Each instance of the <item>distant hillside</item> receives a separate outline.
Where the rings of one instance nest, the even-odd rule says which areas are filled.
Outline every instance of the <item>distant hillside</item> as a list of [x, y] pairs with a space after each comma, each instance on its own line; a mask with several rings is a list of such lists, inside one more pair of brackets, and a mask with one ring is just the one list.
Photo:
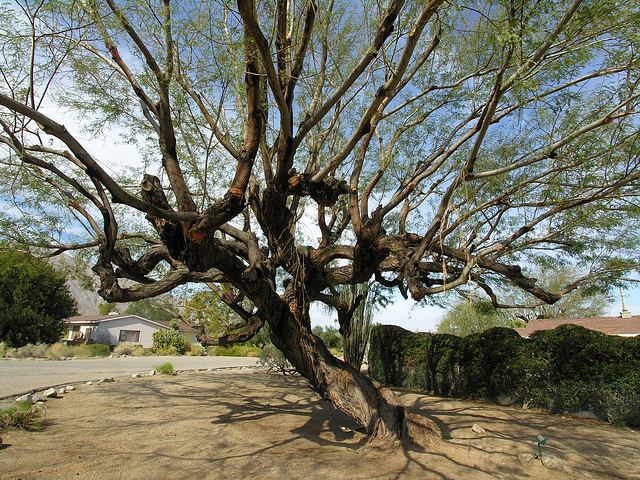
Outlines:
[[[84, 288], [86, 284], [90, 284], [92, 280], [97, 283], [97, 278], [88, 265], [67, 255], [62, 254], [49, 260], [56, 269], [68, 271], [68, 278], [67, 283], [71, 294], [75, 299], [77, 303], [79, 315], [96, 315], [100, 314], [98, 306], [105, 301], [93, 290]], [[177, 306], [180, 311], [182, 306], [187, 302], [187, 298], [165, 294], [161, 296], [163, 301]], [[115, 307], [115, 312], [122, 313], [127, 309], [128, 303], [117, 303]]]
[[[99, 315], [98, 305], [105, 301], [100, 297], [96, 291], [85, 289], [83, 285], [90, 282], [86, 281], [91, 278], [97, 281], [97, 278], [89, 266], [76, 259], [64, 254], [50, 258], [50, 264], [55, 268], [61, 270], [66, 270], [68, 273], [67, 285], [71, 294], [77, 302], [78, 310], [79, 315]], [[116, 304], [115, 311], [121, 313], [127, 308], [127, 304]]]

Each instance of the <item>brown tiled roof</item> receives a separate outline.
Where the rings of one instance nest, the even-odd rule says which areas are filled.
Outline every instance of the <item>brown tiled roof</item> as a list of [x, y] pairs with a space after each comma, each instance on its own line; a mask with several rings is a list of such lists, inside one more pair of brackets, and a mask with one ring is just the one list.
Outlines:
[[[141, 318], [144, 318], [136, 315], [124, 314], [120, 314], [116, 315], [98, 315], [80, 316], [76, 316], [65, 319], [66, 322], [71, 323], [99, 323], [100, 321], [113, 320], [118, 318], [134, 316]], [[200, 332], [199, 329], [179, 320], [178, 323], [178, 331], [185, 331]], [[144, 319], [152, 323], [160, 324], [168, 328], [171, 328], [171, 321], [163, 321]]]
[[611, 335], [616, 335], [633, 336], [640, 335], [640, 316], [631, 316], [630, 318], [612, 317], [572, 318], [548, 319], [537, 319], [529, 321], [526, 328], [515, 328], [521, 336], [526, 337], [530, 336], [534, 332], [540, 330], [551, 330], [562, 324], [575, 324]]

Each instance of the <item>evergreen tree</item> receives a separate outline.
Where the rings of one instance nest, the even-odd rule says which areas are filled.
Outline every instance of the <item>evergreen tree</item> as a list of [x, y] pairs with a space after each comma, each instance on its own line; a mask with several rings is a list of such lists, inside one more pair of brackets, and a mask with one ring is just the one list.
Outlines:
[[13, 347], [20, 347], [30, 343], [54, 343], [58, 341], [65, 330], [65, 324], [63, 320], [77, 313], [76, 304], [65, 284], [65, 274], [56, 271], [45, 261], [15, 250], [1, 250], [0, 255], [0, 339]]

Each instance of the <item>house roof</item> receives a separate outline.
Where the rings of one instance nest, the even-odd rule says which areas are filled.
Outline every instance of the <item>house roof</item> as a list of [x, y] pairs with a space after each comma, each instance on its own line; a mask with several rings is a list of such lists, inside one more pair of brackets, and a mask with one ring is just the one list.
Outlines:
[[[135, 318], [140, 321], [156, 325], [160, 327], [170, 329], [171, 328], [171, 321], [162, 321], [146, 319], [137, 315], [125, 314], [119, 315], [101, 315], [79, 316], [70, 317], [64, 320], [68, 323], [74, 324], [93, 325], [125, 318]], [[179, 320], [178, 322], [178, 330], [183, 331], [200, 332], [199, 329]]]
[[571, 318], [547, 319], [537, 319], [529, 321], [525, 328], [518, 328], [514, 329], [523, 337], [528, 337], [534, 332], [540, 330], [551, 330], [562, 324], [574, 324], [605, 333], [609, 335], [630, 336], [635, 336], [640, 335], [640, 316], [632, 316], [628, 318], [617, 317]]

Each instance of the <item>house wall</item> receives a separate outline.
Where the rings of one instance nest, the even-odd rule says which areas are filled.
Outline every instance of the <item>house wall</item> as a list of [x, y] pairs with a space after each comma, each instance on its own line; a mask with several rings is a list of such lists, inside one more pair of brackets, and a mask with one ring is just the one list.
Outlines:
[[140, 332], [139, 341], [131, 343], [142, 345], [145, 348], [151, 348], [153, 344], [152, 335], [162, 327], [154, 324], [145, 322], [135, 317], [123, 317], [120, 318], [101, 321], [97, 329], [92, 336], [98, 343], [107, 343], [113, 346], [118, 345], [121, 330], [136, 331]]
[[[151, 348], [153, 345], [153, 334], [160, 329], [168, 329], [168, 327], [163, 326], [151, 321], [134, 316], [123, 316], [125, 317], [107, 318], [98, 321], [97, 326], [95, 320], [89, 323], [81, 323], [71, 324], [66, 339], [71, 341], [74, 335], [78, 333], [84, 334], [85, 338], [92, 338], [98, 343], [114, 346], [120, 344], [121, 331], [139, 332], [138, 340], [130, 343], [141, 345], [145, 348]], [[196, 337], [197, 332], [185, 331], [178, 332], [192, 343], [200, 345]], [[79, 326], [79, 331], [74, 331], [73, 329]]]
[[197, 333], [196, 332], [184, 331], [180, 331], [179, 333], [184, 336], [188, 339], [190, 343], [198, 345], [201, 345], [199, 341], [198, 341], [196, 337]]

